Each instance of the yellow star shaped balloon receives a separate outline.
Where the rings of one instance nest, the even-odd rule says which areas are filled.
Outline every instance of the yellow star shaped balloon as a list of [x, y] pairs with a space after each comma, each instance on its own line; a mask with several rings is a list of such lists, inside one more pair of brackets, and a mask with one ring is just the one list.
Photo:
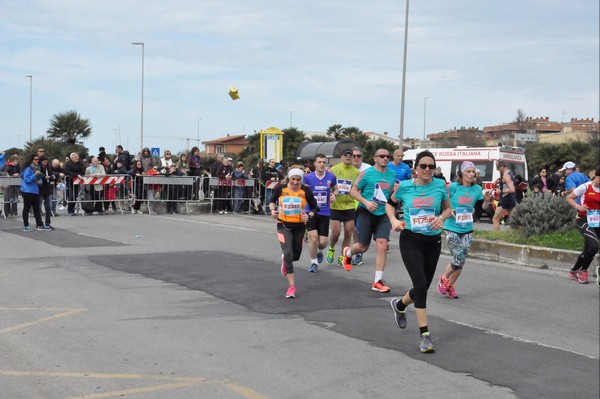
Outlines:
[[238, 89], [234, 88], [235, 87], [230, 87], [229, 94], [229, 95], [234, 101], [240, 98], [238, 93]]

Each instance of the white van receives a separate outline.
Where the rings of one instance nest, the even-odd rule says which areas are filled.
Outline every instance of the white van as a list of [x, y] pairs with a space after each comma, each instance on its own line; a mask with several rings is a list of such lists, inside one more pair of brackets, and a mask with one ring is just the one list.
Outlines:
[[412, 167], [416, 156], [420, 152], [426, 150], [430, 151], [435, 157], [437, 166], [441, 167], [442, 172], [448, 182], [454, 181], [458, 171], [463, 161], [470, 161], [474, 163], [477, 169], [481, 170], [482, 185], [484, 189], [490, 189], [494, 188], [494, 182], [501, 176], [496, 168], [496, 161], [501, 159], [505, 161], [508, 167], [515, 175], [519, 175], [523, 177], [524, 181], [528, 181], [527, 166], [524, 148], [520, 147], [499, 146], [497, 147], [473, 147], [459, 146], [455, 148], [450, 148], [412, 149], [404, 151], [404, 161]]

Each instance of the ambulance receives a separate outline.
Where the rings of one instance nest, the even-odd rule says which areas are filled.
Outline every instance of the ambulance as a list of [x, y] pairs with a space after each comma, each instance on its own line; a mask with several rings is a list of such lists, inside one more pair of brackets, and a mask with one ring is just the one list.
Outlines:
[[[500, 176], [498, 171], [496, 162], [499, 160], [504, 160], [511, 171], [516, 175], [523, 177], [524, 181], [528, 181], [527, 165], [524, 148], [500, 145], [496, 147], [475, 147], [459, 146], [455, 148], [432, 148], [428, 149], [434, 156], [436, 161], [436, 165], [441, 168], [443, 174], [449, 183], [455, 180], [457, 171], [459, 170], [463, 161], [470, 161], [474, 163], [477, 169], [481, 172], [482, 188], [486, 190], [493, 189], [496, 181]], [[404, 151], [404, 162], [414, 168], [414, 160], [418, 153], [427, 149], [411, 149]]]

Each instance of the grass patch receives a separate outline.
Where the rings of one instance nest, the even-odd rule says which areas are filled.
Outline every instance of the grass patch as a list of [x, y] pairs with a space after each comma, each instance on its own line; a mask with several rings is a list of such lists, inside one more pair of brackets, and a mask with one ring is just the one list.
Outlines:
[[478, 230], [474, 231], [474, 238], [485, 239], [495, 241], [502, 241], [517, 244], [568, 250], [579, 251], [583, 250], [583, 239], [579, 232], [575, 229], [571, 229], [565, 232], [530, 236], [528, 239], [514, 230], [492, 231], [484, 231]]

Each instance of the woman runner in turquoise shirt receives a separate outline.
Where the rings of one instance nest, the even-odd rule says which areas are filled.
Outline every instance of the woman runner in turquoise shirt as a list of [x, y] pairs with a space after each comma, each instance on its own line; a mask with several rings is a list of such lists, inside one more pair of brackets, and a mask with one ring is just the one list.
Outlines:
[[473, 220], [473, 209], [477, 201], [483, 200], [482, 209], [487, 209], [492, 195], [487, 191], [484, 199], [481, 186], [475, 184], [476, 169], [474, 163], [465, 160], [457, 173], [457, 179], [449, 186], [450, 203], [453, 215], [445, 221], [444, 226], [448, 247], [454, 259], [446, 267], [445, 271], [438, 279], [437, 289], [439, 293], [452, 299], [458, 299], [459, 297], [454, 288], [454, 284], [460, 275], [472, 244]]
[[[426, 308], [427, 292], [434, 277], [437, 264], [441, 251], [441, 229], [445, 220], [452, 216], [447, 189], [443, 180], [433, 178], [433, 174], [436, 168], [435, 159], [432, 153], [428, 151], [423, 151], [416, 156], [415, 163], [416, 179], [402, 181], [397, 191], [390, 199], [386, 205], [386, 212], [395, 231], [401, 231], [400, 240], [400, 250], [403, 261], [411, 279], [413, 286], [403, 297], [396, 297], [391, 300], [391, 306], [394, 312], [396, 323], [402, 329], [406, 328], [406, 307], [414, 302], [415, 312], [420, 332], [420, 349], [422, 353], [434, 351], [427, 322], [427, 312]], [[396, 206], [399, 202], [403, 202], [404, 216], [404, 221], [398, 220], [395, 215]]]

